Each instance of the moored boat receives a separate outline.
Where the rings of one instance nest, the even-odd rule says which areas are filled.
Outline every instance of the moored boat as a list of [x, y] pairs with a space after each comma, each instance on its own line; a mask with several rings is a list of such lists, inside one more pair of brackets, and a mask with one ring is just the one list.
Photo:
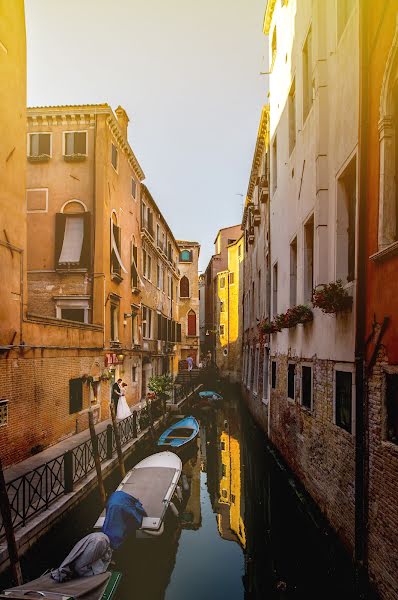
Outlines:
[[121, 578], [121, 573], [108, 571], [101, 574], [76, 578], [60, 583], [54, 580], [49, 573], [22, 585], [3, 590], [0, 594], [0, 599], [26, 600], [28, 598], [38, 598], [52, 600], [72, 600], [76, 599], [93, 600], [114, 600]]
[[199, 432], [199, 425], [197, 420], [192, 416], [188, 416], [171, 425], [159, 438], [157, 445], [162, 448], [167, 447], [176, 451], [185, 447], [196, 438]]
[[[172, 502], [182, 471], [182, 461], [175, 453], [165, 451], [154, 454], [144, 459], [128, 472], [118, 487], [116, 491], [121, 491], [139, 500], [146, 513], [142, 520], [142, 524], [135, 532], [136, 538], [159, 536], [164, 532], [164, 521], [168, 508], [174, 506]], [[101, 530], [105, 522], [106, 510], [101, 515], [95, 524], [94, 529]]]

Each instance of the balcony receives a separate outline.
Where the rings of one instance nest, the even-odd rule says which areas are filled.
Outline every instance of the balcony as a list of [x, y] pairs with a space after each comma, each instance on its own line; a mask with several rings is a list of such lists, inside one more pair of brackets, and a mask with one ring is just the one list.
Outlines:
[[50, 159], [50, 155], [46, 154], [39, 154], [41, 155], [37, 155], [29, 156], [27, 157], [28, 161], [32, 163], [41, 163], [48, 162]]
[[78, 153], [71, 153], [73, 154], [64, 155], [64, 161], [69, 162], [81, 162], [86, 160], [87, 156], [86, 154]]
[[144, 219], [142, 222], [142, 230], [148, 233], [150, 237], [154, 240], [154, 231], [152, 223], [147, 219]]
[[260, 224], [261, 220], [261, 215], [260, 208], [257, 204], [253, 209], [253, 222], [255, 226], [258, 226]]
[[264, 175], [260, 177], [259, 186], [259, 199], [261, 203], [265, 203], [269, 198], [269, 183], [267, 177]]

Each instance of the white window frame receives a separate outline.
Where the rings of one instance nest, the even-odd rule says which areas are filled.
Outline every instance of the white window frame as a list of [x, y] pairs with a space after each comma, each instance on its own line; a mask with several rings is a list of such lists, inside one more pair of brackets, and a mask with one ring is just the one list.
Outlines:
[[[30, 214], [43, 213], [47, 213], [48, 211], [48, 188], [29, 188], [27, 189], [26, 190], [26, 205], [27, 213]], [[27, 209], [28, 203], [28, 192], [36, 192], [34, 191], [42, 192], [46, 192], [46, 208], [42, 210], [43, 209], [33, 210], [29, 210]]]
[[254, 366], [253, 387], [252, 394], [256, 396], [258, 395], [259, 379], [259, 373], [260, 351], [260, 347], [258, 343], [255, 347], [254, 354]]
[[39, 132], [29, 132], [27, 135], [27, 157], [34, 157], [37, 155], [31, 155], [30, 153], [30, 149], [31, 145], [30, 140], [31, 136], [45, 134], [50, 135], [50, 158], [52, 158], [52, 152], [53, 142], [52, 144], [53, 132], [51, 131], [41, 131]]
[[[117, 144], [112, 141], [111, 142], [111, 157], [110, 163], [114, 171], [118, 174], [119, 164], [119, 149]], [[112, 154], [113, 152], [112, 147], [115, 147], [117, 155], [116, 153], [116, 158], [117, 156], [116, 164], [116, 168], [113, 164], [112, 159]]]
[[[269, 393], [270, 381], [270, 353], [268, 345], [264, 345], [263, 369], [263, 376], [262, 397], [262, 401], [266, 406], [269, 402], [270, 392]], [[267, 386], [264, 385], [266, 378], [267, 380]], [[267, 371], [267, 377], [264, 376]]]
[[54, 297], [54, 301], [55, 299], [56, 317], [58, 319], [62, 319], [62, 309], [84, 309], [84, 322], [85, 324], [89, 323], [89, 313], [90, 309], [89, 298], [91, 297], [83, 296], [58, 296]]
[[287, 399], [292, 402], [295, 402], [296, 388], [296, 382], [297, 370], [296, 372], [297, 366], [297, 362], [292, 360], [288, 360], [288, 368], [289, 370], [289, 365], [294, 365], [295, 367], [294, 380], [294, 390], [293, 392], [294, 396], [293, 398], [289, 396], [289, 390], [288, 375], [288, 371], [287, 374]]
[[73, 156], [71, 155], [67, 155], [65, 154], [66, 148], [66, 134], [79, 133], [85, 133], [86, 135], [86, 153], [81, 155], [87, 157], [88, 155], [88, 147], [89, 143], [88, 134], [88, 130], [67, 130], [62, 132], [62, 153], [63, 157], [68, 156]]
[[[333, 423], [340, 430], [345, 431], [349, 435], [354, 436], [356, 431], [356, 422], [355, 399], [356, 395], [355, 372], [355, 365], [351, 363], [335, 363], [333, 370]], [[344, 429], [337, 425], [336, 420], [336, 371], [348, 372], [352, 374], [352, 380], [351, 417], [351, 432], [348, 432]]]
[[[314, 409], [314, 364], [311, 362], [305, 361], [300, 363], [301, 372], [300, 383], [300, 404], [303, 410], [312, 413]], [[311, 398], [310, 407], [304, 406], [302, 402], [303, 386], [302, 382], [303, 378], [302, 373], [302, 367], [311, 367]]]

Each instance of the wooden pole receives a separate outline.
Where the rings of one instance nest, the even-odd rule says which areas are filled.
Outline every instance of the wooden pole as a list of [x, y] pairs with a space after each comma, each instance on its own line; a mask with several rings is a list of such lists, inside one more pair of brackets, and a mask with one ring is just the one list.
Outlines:
[[10, 506], [3, 470], [1, 459], [0, 460], [0, 509], [3, 521], [6, 537], [8, 551], [10, 562], [13, 581], [17, 585], [22, 585], [23, 581], [16, 542], [14, 532]]
[[105, 506], [106, 504], [106, 494], [102, 474], [100, 459], [98, 449], [98, 439], [95, 430], [93, 412], [89, 410], [88, 414], [90, 434], [93, 450], [94, 459], [97, 476], [98, 486], [102, 504]]
[[114, 433], [117, 453], [120, 472], [123, 479], [126, 474], [125, 469], [122, 452], [119, 430], [117, 426], [116, 418], [115, 407], [113, 402], [111, 402], [110, 407], [111, 416]]

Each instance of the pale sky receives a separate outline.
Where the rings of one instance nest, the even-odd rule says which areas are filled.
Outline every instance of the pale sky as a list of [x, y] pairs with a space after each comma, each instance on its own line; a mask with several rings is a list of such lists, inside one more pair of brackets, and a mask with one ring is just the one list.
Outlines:
[[213, 242], [219, 228], [241, 222], [243, 196], [246, 192], [261, 109], [266, 100], [265, 79], [259, 72], [265, 70], [266, 39], [261, 30], [266, 0], [25, 0], [28, 56], [28, 106], [74, 104], [109, 103], [113, 109], [122, 104], [130, 118], [129, 141], [146, 175], [146, 183], [177, 238], [201, 242], [200, 269], [204, 270], [213, 251]]

